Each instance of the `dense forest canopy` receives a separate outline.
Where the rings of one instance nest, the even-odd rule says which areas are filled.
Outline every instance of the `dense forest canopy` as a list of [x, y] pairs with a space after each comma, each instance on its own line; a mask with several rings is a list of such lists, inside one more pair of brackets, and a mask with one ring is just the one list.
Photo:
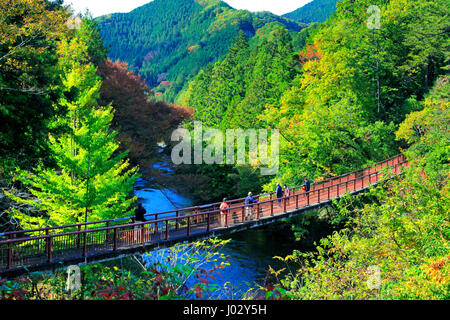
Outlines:
[[331, 14], [335, 12], [338, 0], [313, 0], [302, 7], [283, 15], [285, 17], [292, 20], [302, 23], [325, 22]]
[[301, 51], [295, 48], [295, 38], [309, 30], [305, 29], [293, 38], [285, 28], [278, 26], [265, 31], [266, 36], [257, 35], [250, 41], [241, 33], [230, 48], [226, 57], [202, 70], [196, 78], [190, 82], [187, 92], [183, 95], [185, 104], [194, 109], [194, 117], [210, 126], [221, 128], [278, 128], [282, 135], [280, 161], [283, 165], [279, 173], [267, 187], [271, 191], [276, 182], [286, 182], [298, 185], [306, 177], [317, 179], [341, 174], [376, 162], [398, 153], [403, 144], [395, 141], [395, 130], [408, 114], [421, 108], [420, 102], [440, 75], [446, 74], [448, 62], [448, 11], [444, 1], [379, 1], [383, 22], [380, 29], [370, 29], [366, 23], [370, 16], [366, 9], [373, 4], [362, 0], [357, 2], [344, 0], [339, 2], [337, 12], [318, 28], [314, 25]]
[[204, 67], [210, 63], [216, 61], [225, 54], [233, 39], [241, 30], [249, 37], [253, 36], [258, 29], [271, 22], [276, 22], [283, 25], [291, 30], [299, 31], [304, 25], [267, 12], [253, 13], [243, 10], [235, 10], [222, 1], [168, 0], [155, 0], [128, 13], [122, 13], [103, 16], [97, 19], [100, 31], [105, 44], [109, 49], [109, 57], [113, 60], [118, 59], [129, 63], [130, 68], [140, 73], [151, 88], [157, 88], [159, 92], [164, 93], [164, 99], [172, 102], [185, 83], [199, 72]]

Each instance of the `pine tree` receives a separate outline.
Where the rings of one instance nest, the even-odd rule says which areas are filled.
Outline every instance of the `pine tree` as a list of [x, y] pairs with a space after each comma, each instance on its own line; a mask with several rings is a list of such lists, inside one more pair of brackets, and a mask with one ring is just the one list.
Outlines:
[[12, 213], [24, 227], [40, 226], [51, 226], [122, 217], [130, 214], [130, 210], [135, 198], [130, 198], [134, 182], [138, 177], [137, 168], [128, 169], [129, 163], [125, 158], [128, 152], [118, 153], [119, 144], [115, 140], [116, 132], [110, 129], [113, 113], [112, 106], [102, 107], [97, 105], [101, 84], [100, 77], [96, 75], [96, 68], [90, 61], [88, 46], [76, 35], [70, 40], [62, 40], [58, 50], [62, 75], [63, 93], [58, 106], [67, 110], [66, 115], [53, 121], [53, 127], [67, 127], [66, 132], [59, 137], [49, 136], [50, 149], [58, 170], [39, 167], [32, 173], [21, 171], [19, 178], [39, 201], [35, 202], [8, 195], [14, 200], [20, 203], [33, 205], [46, 215], [31, 217], [27, 214], [16, 211]]

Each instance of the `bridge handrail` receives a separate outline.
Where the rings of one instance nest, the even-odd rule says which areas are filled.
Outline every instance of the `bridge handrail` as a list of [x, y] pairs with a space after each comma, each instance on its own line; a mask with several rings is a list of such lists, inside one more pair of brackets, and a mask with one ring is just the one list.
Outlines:
[[[223, 209], [219, 209], [203, 212], [196, 213], [184, 216], [168, 217], [156, 220], [148, 220], [144, 222], [139, 222], [99, 228], [74, 231], [56, 234], [49, 234], [38, 236], [19, 238], [14, 238], [0, 241], [0, 245], [31, 241], [34, 240], [40, 240], [58, 237], [73, 235], [86, 234], [95, 232], [106, 231], [117, 229], [123, 229], [132, 227], [149, 225], [154, 224], [159, 224], [164, 222], [191, 219], [197, 217], [219, 213], [222, 211], [227, 211], [245, 208], [250, 205], [243, 205], [231, 207], [224, 210]], [[378, 172], [370, 173], [366, 175], [332, 185], [299, 194], [294, 194], [287, 197], [283, 197], [283, 199], [289, 199], [303, 195], [309, 196], [314, 193], [337, 187], [340, 185], [347, 185], [358, 180], [364, 180], [368, 177], [380, 174], [379, 170]], [[274, 203], [279, 200], [275, 198], [252, 204], [252, 206], [256, 206], [268, 203]], [[407, 162], [400, 162], [393, 167], [402, 166]]]
[[[2, 233], [0, 233], [0, 236], [6, 236], [10, 237], [16, 234], [21, 235], [27, 233], [47, 231], [69, 228], [81, 227], [98, 224], [108, 224], [119, 221], [131, 219], [133, 217], [125, 217], [121, 218], [112, 219], [95, 221], [59, 226], [25, 230], [19, 231], [13, 231]], [[329, 178], [325, 180], [319, 181], [313, 185], [317, 187], [323, 184], [350, 176], [358, 172], [363, 172], [394, 160], [406, 157], [402, 154], [400, 154], [361, 169], [357, 170], [338, 176]], [[201, 206], [194, 206], [183, 208], [162, 212], [146, 214], [146, 217], [154, 216], [156, 218], [160, 215], [172, 213], [178, 213], [184, 211], [189, 211], [198, 210], [202, 207], [218, 206], [222, 203], [218, 202], [216, 203], [208, 204]], [[255, 196], [256, 199], [266, 196], [272, 196], [277, 192], [270, 192], [265, 194]], [[238, 198], [240, 199], [229, 200], [228, 203], [231, 204], [241, 202], [245, 200], [245, 198]], [[302, 188], [302, 186], [290, 187], [291, 192]], [[326, 186], [321, 189], [310, 190], [310, 192], [327, 188]], [[23, 239], [30, 239], [35, 237], [26, 237]], [[359, 178], [354, 177], [356, 179], [348, 180], [347, 182], [355, 180]], [[56, 234], [61, 236], [62, 233]], [[397, 165], [401, 162], [399, 161], [396, 165]], [[97, 229], [90, 229], [92, 230], [98, 230]]]

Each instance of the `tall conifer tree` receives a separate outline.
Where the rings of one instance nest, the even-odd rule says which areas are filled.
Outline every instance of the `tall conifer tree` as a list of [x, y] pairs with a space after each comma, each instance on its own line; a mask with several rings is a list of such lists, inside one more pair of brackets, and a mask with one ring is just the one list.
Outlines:
[[115, 141], [116, 133], [110, 127], [113, 116], [112, 106], [104, 107], [98, 106], [97, 102], [101, 85], [100, 77], [96, 75], [96, 68], [90, 61], [87, 45], [78, 32], [71, 40], [63, 39], [58, 49], [63, 87], [63, 94], [59, 102], [59, 107], [68, 109], [65, 116], [54, 120], [53, 126], [66, 126], [66, 133], [59, 137], [49, 136], [49, 145], [58, 170], [37, 168], [35, 173], [22, 172], [19, 179], [28, 186], [31, 193], [39, 199], [37, 203], [10, 195], [15, 201], [36, 206], [41, 212], [45, 212], [46, 216], [33, 217], [17, 211], [13, 213], [23, 226], [29, 228], [35, 226], [52, 226], [128, 216], [135, 198], [130, 198], [133, 186], [138, 176], [136, 168], [129, 169], [129, 163], [125, 159], [128, 152], [118, 153], [119, 144]]

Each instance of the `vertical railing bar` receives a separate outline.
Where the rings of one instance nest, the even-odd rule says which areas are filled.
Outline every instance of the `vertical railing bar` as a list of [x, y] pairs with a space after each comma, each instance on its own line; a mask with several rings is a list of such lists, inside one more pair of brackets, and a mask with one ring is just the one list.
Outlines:
[[[12, 249], [12, 243], [10, 242], [8, 242], [8, 246], [7, 259], [7, 265], [6, 269], [9, 270], [11, 268], [12, 262], [12, 258], [13, 254]], [[11, 239], [11, 236], [10, 237]]]
[[272, 199], [271, 198], [271, 203], [270, 201], [271, 207], [271, 215], [273, 218], [274, 214], [274, 203]]
[[83, 249], [82, 256], [84, 259], [87, 255], [87, 232], [85, 229], [83, 232]]
[[81, 225], [78, 225], [78, 229], [77, 242], [77, 249], [79, 249], [81, 245]]
[[189, 238], [190, 234], [190, 230], [191, 232], [190, 227], [190, 218], [188, 215], [187, 222], [187, 235]]
[[47, 239], [48, 255], [47, 254], [48, 260], [47, 258], [49, 264], [50, 263], [52, 262], [52, 238], [50, 235]]

